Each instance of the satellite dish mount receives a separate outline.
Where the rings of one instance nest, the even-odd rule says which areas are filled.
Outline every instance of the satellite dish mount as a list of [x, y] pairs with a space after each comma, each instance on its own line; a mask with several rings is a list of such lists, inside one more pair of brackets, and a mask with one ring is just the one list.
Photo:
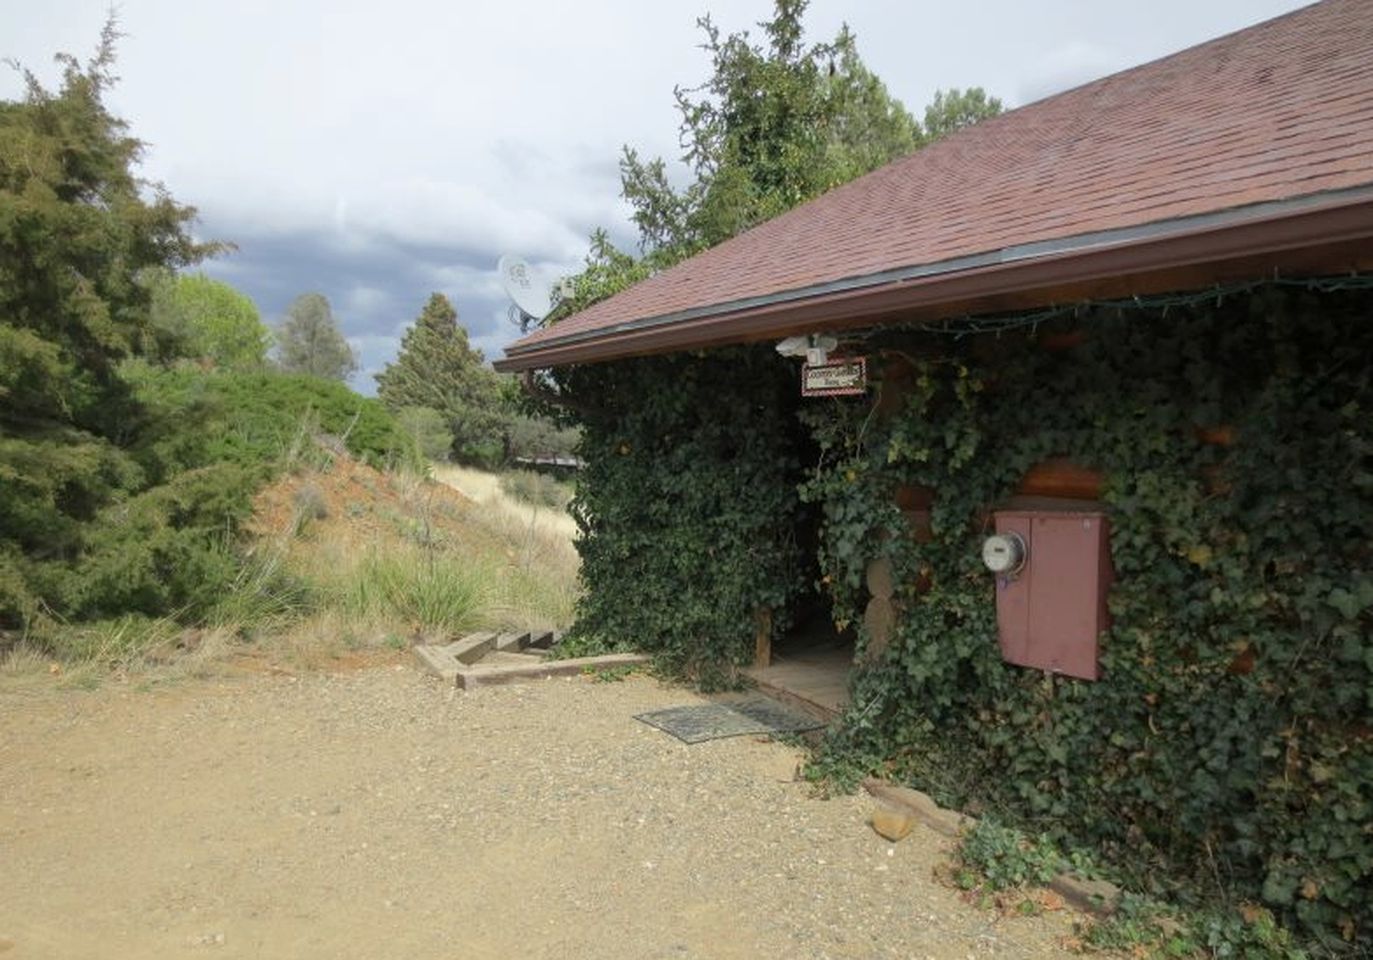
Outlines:
[[512, 302], [509, 313], [510, 320], [524, 333], [544, 319], [552, 309], [552, 285], [536, 275], [527, 262], [522, 258], [504, 254], [497, 263], [503, 287]]

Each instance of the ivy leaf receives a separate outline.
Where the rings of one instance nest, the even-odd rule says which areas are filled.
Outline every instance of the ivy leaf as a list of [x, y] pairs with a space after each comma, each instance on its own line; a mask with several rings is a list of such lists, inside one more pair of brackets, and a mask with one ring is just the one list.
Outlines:
[[1353, 591], [1342, 587], [1332, 590], [1327, 598], [1327, 603], [1338, 611], [1347, 619], [1353, 619], [1366, 610], [1373, 606], [1373, 578], [1365, 578], [1353, 586]]

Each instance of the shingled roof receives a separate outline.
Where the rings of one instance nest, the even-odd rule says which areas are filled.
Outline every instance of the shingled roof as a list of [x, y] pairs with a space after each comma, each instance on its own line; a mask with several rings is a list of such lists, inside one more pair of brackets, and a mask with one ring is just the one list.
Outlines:
[[1329, 0], [1051, 97], [968, 128], [788, 212], [511, 345], [497, 368], [519, 370], [935, 316], [1022, 308], [1095, 296], [1183, 289], [1279, 271], [1330, 272], [1373, 266], [1373, 1]]

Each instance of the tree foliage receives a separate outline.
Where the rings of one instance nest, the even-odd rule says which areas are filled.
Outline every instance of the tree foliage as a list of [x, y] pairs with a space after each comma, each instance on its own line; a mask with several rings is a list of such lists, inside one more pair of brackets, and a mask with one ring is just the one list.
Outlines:
[[106, 26], [95, 56], [84, 65], [68, 54], [57, 57], [63, 68], [61, 87], [53, 93], [27, 72], [23, 99], [0, 103], [0, 626], [20, 623], [42, 606], [51, 570], [77, 556], [86, 541], [84, 525], [113, 500], [141, 486], [142, 467], [122, 448], [134, 406], [117, 370], [122, 359], [149, 351], [156, 341], [150, 321], [149, 290], [137, 281], [141, 271], [192, 264], [213, 249], [196, 243], [186, 229], [195, 211], [176, 203], [161, 186], [140, 180], [134, 172], [142, 146], [102, 101], [111, 84], [117, 34], [113, 22]]
[[177, 275], [167, 271], [156, 271], [148, 278], [152, 293], [151, 315], [154, 328], [168, 340], [167, 350], [176, 355], [208, 360], [222, 369], [260, 369], [265, 365], [272, 338], [251, 298], [223, 282], [199, 273]]
[[277, 346], [279, 364], [284, 371], [291, 373], [303, 373], [324, 378], [345, 381], [358, 369], [357, 356], [337, 326], [328, 299], [320, 293], [306, 293], [296, 298], [290, 305], [279, 332]]
[[393, 411], [417, 406], [437, 411], [445, 418], [455, 452], [465, 459], [483, 459], [502, 454], [503, 423], [508, 414], [499, 376], [486, 366], [481, 351], [470, 346], [466, 330], [459, 324], [456, 310], [443, 294], [434, 292], [404, 337], [397, 358], [376, 375], [379, 398]]
[[712, 74], [700, 87], [675, 89], [683, 159], [692, 180], [677, 188], [663, 158], [643, 159], [635, 148], [625, 146], [620, 162], [622, 196], [629, 202], [639, 235], [640, 258], [617, 250], [603, 231], [594, 233], [586, 267], [552, 316], [554, 322], [649, 275], [908, 153], [963, 126], [999, 113], [1002, 105], [979, 88], [940, 92], [927, 110], [925, 129], [862, 62], [854, 36], [845, 26], [832, 42], [807, 45], [801, 24], [808, 0], [776, 0], [773, 19], [761, 24], [766, 43], [754, 43], [747, 32], [723, 36], [708, 16], [699, 21], [712, 62]]
[[[348, 449], [377, 463], [397, 457], [413, 463], [412, 445], [380, 403], [358, 396], [337, 383], [264, 371], [216, 370], [159, 363], [185, 352], [237, 363], [261, 358], [263, 340], [255, 312], [230, 290], [203, 278], [170, 278], [216, 248], [194, 243], [187, 229], [194, 212], [134, 174], [141, 146], [102, 102], [112, 80], [116, 30], [108, 24], [95, 57], [85, 66], [64, 55], [62, 88], [51, 93], [30, 76], [23, 100], [0, 103], [0, 635], [18, 629], [36, 643], [53, 643], [64, 623], [136, 615], [196, 621], [229, 592], [243, 568], [235, 535], [252, 508], [252, 494], [297, 448], [311, 448], [315, 429], [347, 437]], [[184, 311], [171, 321], [161, 309]]]
[[453, 436], [448, 418], [437, 410], [421, 406], [407, 406], [396, 412], [396, 419], [400, 429], [412, 438], [418, 450], [427, 460], [440, 461], [447, 460], [453, 453]]
[[1002, 111], [1002, 102], [994, 97], [988, 97], [981, 88], [974, 87], [964, 91], [954, 88], [944, 91], [937, 91], [931, 103], [926, 106], [924, 114], [924, 140], [928, 142], [944, 137], [962, 128], [999, 115]]

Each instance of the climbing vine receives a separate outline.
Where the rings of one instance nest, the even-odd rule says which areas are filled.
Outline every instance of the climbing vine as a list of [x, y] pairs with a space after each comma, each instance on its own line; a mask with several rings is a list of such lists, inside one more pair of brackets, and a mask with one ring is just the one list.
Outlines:
[[[1225, 901], [1263, 901], [1330, 946], [1366, 949], [1373, 940], [1373, 380], [1373, 305], [1367, 292], [1317, 293], [1267, 288], [1242, 297], [1157, 311], [1087, 311], [1052, 330], [1061, 349], [1047, 349], [1041, 330], [956, 339], [894, 333], [870, 341], [870, 351], [903, 366], [909, 382], [900, 408], [880, 413], [869, 399], [825, 402], [803, 412], [821, 454], [801, 492], [825, 514], [820, 566], [839, 621], [862, 622], [865, 567], [876, 556], [891, 558], [902, 616], [890, 645], [853, 682], [853, 709], [829, 742], [830, 759], [867, 757], [961, 807], [999, 811], [1028, 828], [1095, 851], [1141, 889]], [[1002, 663], [997, 642], [993, 583], [977, 553], [993, 507], [1011, 494], [1030, 467], [1052, 456], [1102, 472], [1115, 577], [1098, 683], [1059, 678]], [[926, 533], [915, 537], [896, 504], [898, 490], [912, 485], [935, 491]]]
[[568, 643], [581, 648], [627, 646], [655, 652], [662, 666], [709, 684], [733, 681], [736, 667], [752, 659], [760, 609], [772, 609], [771, 631], [782, 631], [793, 598], [806, 584], [796, 530], [800, 468], [798, 444], [805, 439], [795, 419], [795, 371], [766, 347], [642, 359], [559, 370], [562, 402], [575, 405], [584, 432], [580, 453], [587, 466], [580, 472], [572, 512], [579, 525], [584, 593]]
[[[800, 596], [817, 585], [827, 593], [836, 623], [857, 627], [860, 648], [850, 711], [831, 736], [820, 766], [884, 769], [974, 813], [990, 810], [1031, 832], [1092, 852], [1141, 892], [1209, 903], [1262, 902], [1331, 949], [1366, 949], [1373, 940], [1373, 357], [1369, 292], [1273, 288], [1153, 309], [1086, 309], [1073, 316], [959, 338], [919, 329], [875, 333], [864, 346], [876, 369], [904, 371], [901, 402], [866, 398], [797, 402], [795, 369], [764, 346], [564, 368], [553, 379], [585, 431], [576, 501], [585, 590], [572, 643], [654, 650], [663, 665], [707, 683], [727, 680], [752, 656], [759, 609], [774, 610], [773, 633], [783, 632]], [[1100, 473], [1115, 577], [1098, 683], [1059, 678], [1003, 663], [997, 642], [993, 581], [980, 564], [978, 547], [992, 516], [1034, 465], [1056, 456]], [[898, 621], [886, 644], [870, 644], [864, 621], [867, 565], [882, 556], [892, 564]], [[901, 490], [934, 491], [918, 532], [900, 508]], [[817, 567], [799, 529], [805, 510], [822, 517]]]

